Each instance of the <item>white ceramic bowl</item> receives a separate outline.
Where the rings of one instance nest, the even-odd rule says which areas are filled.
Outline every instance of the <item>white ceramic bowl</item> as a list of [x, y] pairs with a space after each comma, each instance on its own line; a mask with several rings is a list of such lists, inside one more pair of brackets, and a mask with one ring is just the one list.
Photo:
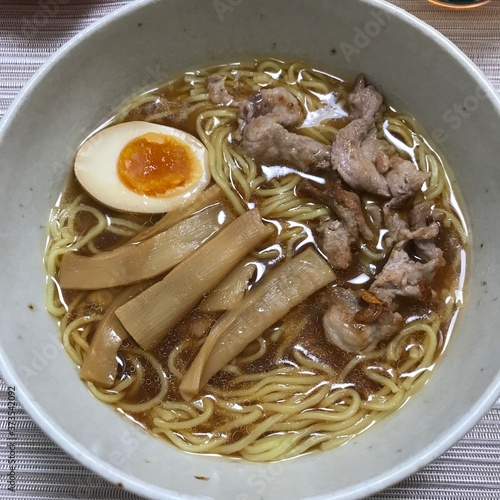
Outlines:
[[[0, 154], [2, 294], [0, 323], [2, 327], [1, 371], [8, 382], [16, 386], [20, 402], [49, 436], [74, 457], [109, 480], [150, 498], [285, 499], [323, 499], [360, 498], [397, 482], [439, 456], [474, 425], [500, 395], [499, 289], [500, 275], [496, 257], [500, 243], [498, 219], [500, 174], [500, 102], [495, 92], [475, 66], [445, 38], [405, 12], [379, 0], [275, 0], [271, 2], [260, 0], [172, 0], [135, 2], [77, 36], [47, 64], [25, 88], [1, 123]], [[78, 378], [77, 370], [57, 341], [57, 327], [44, 308], [45, 277], [42, 262], [48, 214], [64, 184], [78, 144], [122, 101], [144, 87], [189, 68], [251, 58], [258, 56], [301, 59], [327, 71], [353, 76], [363, 71], [394, 105], [413, 114], [437, 142], [455, 172], [470, 217], [472, 233], [467, 304], [449, 346], [426, 387], [395, 414], [340, 449], [280, 463], [261, 465], [183, 453], [162, 441], [149, 436], [90, 395]]]

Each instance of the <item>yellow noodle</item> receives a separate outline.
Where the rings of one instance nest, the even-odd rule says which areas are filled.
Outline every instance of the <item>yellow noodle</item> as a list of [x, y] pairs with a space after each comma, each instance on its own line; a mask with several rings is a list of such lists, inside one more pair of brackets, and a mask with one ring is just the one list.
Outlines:
[[[289, 402], [271, 403], [267, 403], [262, 405], [266, 411], [270, 411], [281, 412], [282, 414], [289, 413], [294, 413], [303, 409], [315, 406], [318, 403], [324, 398], [329, 389], [328, 385], [324, 384], [319, 386], [319, 390], [314, 394], [315, 389], [307, 391], [304, 395], [300, 395], [292, 397]], [[303, 396], [308, 394], [309, 392], [313, 392], [312, 395], [303, 399]]]
[[266, 419], [254, 427], [248, 435], [234, 443], [230, 444], [226, 444], [219, 446], [212, 451], [223, 454], [231, 454], [237, 452], [246, 447], [258, 439], [263, 434], [269, 430], [275, 423], [284, 419], [287, 416], [283, 414], [274, 414], [274, 415]]
[[205, 93], [200, 94], [190, 95], [191, 96], [185, 98], [185, 102], [190, 103], [197, 103], [201, 101], [204, 101], [209, 102], [209, 97], [208, 93], [203, 92]]
[[363, 402], [363, 407], [368, 410], [390, 412], [394, 411], [401, 406], [401, 405], [405, 400], [406, 392], [402, 389], [391, 396], [373, 396], [371, 400]]
[[311, 91], [314, 91], [323, 94], [328, 94], [330, 90], [328, 86], [324, 83], [319, 81], [310, 80], [310, 81], [305, 80], [304, 82], [304, 80], [301, 82], [304, 87]]
[[356, 355], [345, 367], [342, 371], [339, 376], [339, 382], [343, 382], [347, 376], [356, 366], [364, 361], [371, 359], [381, 358], [384, 354], [383, 350], [377, 350], [369, 353], [365, 353]]
[[254, 354], [247, 356], [238, 356], [236, 361], [234, 362], [237, 363], [241, 363], [246, 364], [256, 360], [262, 357], [266, 352], [266, 342], [264, 338], [260, 337], [256, 340], [259, 344], [259, 350], [254, 353]]
[[169, 419], [176, 414], [180, 413], [184, 414], [186, 418], [194, 418], [198, 415], [197, 410], [192, 404], [184, 402], [170, 401], [167, 400], [162, 402], [159, 406], [152, 410], [152, 415], [158, 416], [165, 419], [167, 414]]
[[385, 251], [377, 252], [371, 250], [366, 244], [362, 244], [360, 248], [360, 250], [363, 255], [363, 256], [367, 257], [369, 261], [376, 262], [380, 261], [385, 259], [387, 255]]
[[[259, 397], [260, 391], [281, 390], [285, 389], [294, 384], [299, 384], [303, 387], [309, 387], [324, 380], [324, 378], [320, 375], [302, 375], [288, 374], [285, 378], [284, 374], [279, 376], [270, 376], [258, 381], [259, 382], [247, 388], [241, 389], [231, 389], [231, 399], [236, 401], [243, 400], [246, 398], [256, 399]], [[232, 385], [237, 385], [235, 381], [245, 377], [237, 377]]]
[[182, 379], [183, 375], [183, 371], [177, 368], [176, 362], [176, 358], [180, 355], [185, 348], [192, 345], [191, 340], [185, 340], [176, 345], [171, 352], [168, 357], [167, 366], [170, 373], [179, 379]]
[[204, 443], [194, 445], [190, 443], [183, 437], [181, 437], [176, 433], [168, 429], [160, 427], [155, 427], [151, 430], [156, 434], [165, 434], [172, 443], [179, 448], [185, 451], [199, 453], [206, 453], [213, 452], [218, 447], [227, 441], [226, 436], [217, 437], [211, 438], [213, 439], [206, 438]]
[[257, 66], [256, 71], [259, 72], [266, 72], [266, 71], [274, 73], [279, 73], [284, 70], [283, 69], [283, 65], [277, 61], [271, 60], [267, 60], [262, 62]]
[[91, 382], [85, 382], [88, 389], [95, 397], [101, 401], [109, 404], [113, 404], [119, 402], [123, 398], [125, 394], [124, 392], [116, 393], [106, 391], [99, 389], [96, 385]]
[[208, 398], [204, 398], [204, 407], [202, 412], [197, 416], [181, 422], [176, 421], [174, 422], [162, 422], [162, 428], [176, 430], [192, 428], [204, 423], [210, 419], [213, 415], [214, 411], [214, 404], [212, 400]]
[[229, 364], [222, 368], [222, 372], [223, 371], [227, 373], [230, 373], [236, 376], [239, 375], [241, 375], [241, 369], [235, 365]]
[[413, 137], [410, 130], [404, 125], [401, 121], [389, 118], [388, 120], [389, 124], [387, 128], [393, 134], [397, 134], [404, 142], [407, 146], [412, 147], [414, 144]]
[[463, 245], [467, 245], [469, 240], [466, 227], [463, 226], [456, 215], [454, 215], [451, 211], [447, 210], [442, 210], [446, 213], [446, 218], [443, 224], [447, 227], [453, 226], [455, 230], [456, 230]]
[[129, 349], [129, 351], [139, 356], [146, 358], [151, 365], [156, 371], [160, 380], [160, 388], [157, 394], [151, 399], [146, 402], [136, 404], [120, 402], [119, 407], [124, 411], [132, 413], [140, 413], [148, 411], [162, 401], [166, 396], [168, 389], [168, 379], [160, 364], [151, 354], [136, 348], [132, 349]]
[[[300, 435], [300, 442], [298, 438], [296, 441], [299, 441], [299, 444], [289, 448], [287, 452], [282, 454], [279, 458], [284, 459], [290, 458], [302, 455], [309, 450], [317, 447], [327, 440], [332, 439], [326, 434], [314, 434], [309, 436]], [[265, 456], [258, 461], [266, 461]]]
[[[313, 371], [317, 371], [318, 370], [327, 374], [332, 380], [336, 375], [335, 371], [330, 367], [324, 363], [318, 361], [314, 361], [311, 359], [305, 356], [299, 351], [296, 348], [293, 353], [294, 359], [298, 362], [300, 366]], [[299, 324], [299, 329], [303, 325]]]

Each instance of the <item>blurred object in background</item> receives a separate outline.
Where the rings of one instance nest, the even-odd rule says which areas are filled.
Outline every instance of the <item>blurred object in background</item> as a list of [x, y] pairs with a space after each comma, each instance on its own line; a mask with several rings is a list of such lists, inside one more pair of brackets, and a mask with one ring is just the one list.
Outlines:
[[487, 4], [492, 0], [430, 0], [428, 1], [436, 5], [456, 9], [466, 9], [478, 7]]

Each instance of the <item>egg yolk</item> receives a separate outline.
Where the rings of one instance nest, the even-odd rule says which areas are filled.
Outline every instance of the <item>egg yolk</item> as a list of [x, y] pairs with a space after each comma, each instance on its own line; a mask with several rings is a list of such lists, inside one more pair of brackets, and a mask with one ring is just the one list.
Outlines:
[[152, 132], [136, 138], [127, 143], [121, 152], [117, 164], [118, 176], [123, 184], [136, 193], [152, 197], [165, 194], [171, 191], [191, 184], [201, 177], [201, 164], [195, 154], [185, 142], [173, 136]]

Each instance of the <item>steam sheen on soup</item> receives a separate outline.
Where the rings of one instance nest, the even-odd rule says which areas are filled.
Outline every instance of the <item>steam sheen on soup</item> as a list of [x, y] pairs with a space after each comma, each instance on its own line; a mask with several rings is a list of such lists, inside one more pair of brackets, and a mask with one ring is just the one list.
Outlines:
[[[237, 456], [253, 461], [279, 460], [342, 445], [403, 405], [426, 381], [448, 341], [462, 300], [468, 234], [447, 169], [413, 118], [391, 108], [377, 89], [361, 75], [352, 83], [314, 69], [301, 62], [288, 63], [267, 59], [195, 70], [135, 97], [84, 144], [86, 174], [107, 196], [101, 200], [98, 189], [90, 195], [73, 175], [50, 219], [50, 236], [46, 254], [48, 311], [59, 320], [62, 342], [92, 394], [114, 407], [154, 434], [186, 451]], [[121, 203], [122, 182], [114, 195], [104, 180], [94, 181], [92, 169], [116, 175], [119, 155], [121, 174], [134, 182], [136, 208], [129, 212]], [[166, 183], [177, 196], [165, 215], [151, 199], [170, 196], [166, 188], [142, 193], [137, 185], [151, 186]], [[179, 139], [198, 149], [190, 173], [179, 166], [179, 158], [194, 158], [191, 152], [172, 153], [171, 144]], [[100, 135], [103, 131], [112, 138], [110, 149]], [[178, 139], [165, 139], [172, 132]]]

